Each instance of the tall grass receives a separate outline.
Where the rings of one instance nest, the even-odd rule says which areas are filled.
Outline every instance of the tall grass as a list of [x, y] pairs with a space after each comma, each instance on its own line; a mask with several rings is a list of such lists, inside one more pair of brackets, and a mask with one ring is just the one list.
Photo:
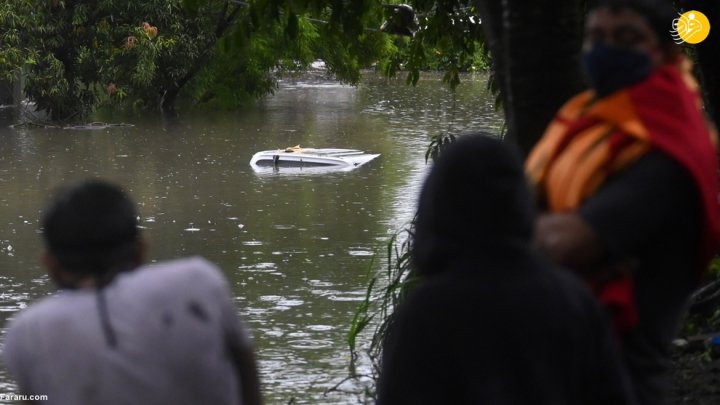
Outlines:
[[[368, 276], [368, 285], [364, 298], [357, 307], [348, 333], [347, 342], [350, 354], [350, 360], [347, 377], [328, 391], [343, 391], [338, 387], [350, 380], [360, 383], [361, 388], [350, 391], [360, 395], [362, 402], [373, 402], [376, 397], [376, 385], [381, 368], [382, 346], [394, 319], [393, 312], [408, 293], [417, 279], [414, 275], [411, 259], [411, 243], [414, 226], [414, 219], [390, 237], [385, 246], [385, 254], [386, 262], [383, 271], [375, 273], [374, 260], [370, 265]], [[446, 146], [455, 141], [457, 136], [442, 132], [432, 137], [425, 156], [426, 161], [435, 160]], [[358, 347], [359, 337], [371, 334], [370, 344], [365, 347]], [[369, 365], [367, 372], [358, 372], [358, 365], [361, 362]]]
[[[376, 398], [376, 385], [381, 367], [382, 345], [390, 327], [393, 321], [393, 312], [410, 289], [414, 280], [411, 262], [410, 242], [412, 235], [413, 224], [411, 223], [391, 236], [385, 246], [386, 252], [386, 263], [383, 271], [374, 274], [374, 260], [369, 270], [369, 280], [364, 299], [359, 304], [354, 315], [347, 338], [347, 342], [351, 357], [346, 378], [328, 391], [342, 391], [339, 387], [344, 383], [350, 380], [360, 383], [359, 388], [349, 391], [361, 397], [361, 401], [365, 403], [373, 402]], [[371, 334], [370, 344], [365, 347], [359, 347], [358, 342], [360, 335]], [[366, 363], [365, 372], [358, 372], [358, 362]]]

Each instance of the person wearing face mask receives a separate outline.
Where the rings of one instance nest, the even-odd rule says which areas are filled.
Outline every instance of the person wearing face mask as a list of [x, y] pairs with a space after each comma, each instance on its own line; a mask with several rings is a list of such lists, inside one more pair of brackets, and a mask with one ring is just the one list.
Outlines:
[[597, 2], [587, 17], [583, 61], [590, 89], [574, 97], [563, 106], [527, 159], [526, 170], [535, 188], [538, 203], [543, 213], [536, 222], [535, 244], [557, 262], [580, 273], [610, 314], [640, 403], [656, 405], [664, 403], [670, 347], [682, 317], [688, 297], [698, 285], [710, 259], [717, 250], [720, 228], [715, 130], [704, 118], [697, 84], [690, 74], [690, 65], [672, 41], [670, 30], [672, 21], [677, 15], [667, 2], [610, 0]]

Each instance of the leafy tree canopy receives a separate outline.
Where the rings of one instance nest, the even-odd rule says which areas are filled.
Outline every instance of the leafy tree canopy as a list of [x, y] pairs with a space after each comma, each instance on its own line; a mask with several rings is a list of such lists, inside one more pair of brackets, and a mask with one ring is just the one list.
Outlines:
[[[411, 3], [418, 21], [411, 21], [413, 36], [396, 35], [409, 21], [398, 20], [398, 7], [376, 0], [257, 0], [253, 1], [189, 0], [16, 0], [0, 4], [0, 78], [12, 79], [22, 72], [25, 77], [25, 93], [41, 109], [48, 110], [54, 120], [76, 120], [102, 105], [114, 107], [129, 106], [141, 109], [173, 109], [179, 97], [196, 102], [209, 102], [227, 106], [235, 106], [273, 91], [278, 73], [304, 70], [314, 59], [322, 59], [337, 78], [350, 83], [358, 83], [361, 69], [374, 65], [391, 77], [401, 69], [407, 69], [409, 83], [416, 83], [422, 69], [446, 70], [446, 81], [454, 86], [459, 84], [459, 72], [487, 64], [479, 21], [470, 2], [453, 0], [431, 1], [418, 0]], [[379, 29], [385, 20], [384, 33]]]

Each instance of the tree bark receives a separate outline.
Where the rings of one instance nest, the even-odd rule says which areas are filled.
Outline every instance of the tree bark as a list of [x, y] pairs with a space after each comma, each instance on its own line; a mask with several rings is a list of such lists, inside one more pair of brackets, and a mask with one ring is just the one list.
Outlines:
[[688, 1], [690, 7], [686, 10], [696, 9], [707, 16], [710, 22], [711, 28], [709, 36], [702, 42], [696, 45], [698, 60], [698, 64], [700, 69], [702, 86], [706, 110], [711, 119], [718, 125], [720, 122], [720, 3], [716, 0], [700, 0], [696, 1]]
[[[516, 143], [527, 153], [542, 135], [546, 126], [563, 103], [585, 87], [579, 60], [582, 44], [585, 0], [539, 0], [532, 3], [520, 0], [475, 0], [483, 22], [483, 27], [497, 70], [496, 79], [500, 81], [507, 128], [507, 139]], [[711, 22], [710, 36], [696, 47], [706, 109], [710, 117], [716, 124], [720, 123], [720, 33], [720, 2], [713, 0], [682, 0], [685, 10], [696, 9], [704, 13]]]
[[557, 111], [567, 100], [585, 87], [581, 72], [579, 59], [583, 40], [584, 2], [576, 0], [539, 0], [531, 2], [519, 0], [502, 0], [504, 10], [503, 17], [503, 43], [505, 64], [504, 75], [507, 91], [505, 108], [509, 140], [516, 142], [524, 152], [528, 153], [544, 132], [546, 127]]
[[505, 98], [508, 93], [505, 88], [506, 83], [503, 76], [505, 64], [505, 55], [503, 51], [503, 34], [502, 23], [503, 9], [501, 0], [475, 0], [474, 5], [481, 19], [481, 24], [483, 31], [485, 43], [490, 52], [492, 63], [493, 78], [500, 90], [500, 98], [504, 106], [506, 102]]
[[238, 5], [228, 13], [229, 7], [229, 2], [225, 2], [222, 11], [219, 15], [214, 37], [206, 44], [203, 51], [191, 67], [185, 74], [185, 75], [169, 86], [161, 97], [160, 104], [161, 111], [165, 112], [174, 113], [175, 109], [175, 104], [180, 91], [190, 80], [196, 76], [199, 71], [207, 65], [211, 55], [217, 42], [233, 24], [238, 17], [243, 5]]
[[562, 104], [585, 87], [581, 72], [579, 59], [583, 38], [584, 0], [541, 0], [530, 2], [519, 0], [476, 0], [475, 5], [480, 14], [487, 43], [492, 55], [497, 80], [499, 80], [507, 129], [506, 139], [519, 145], [527, 154], [542, 135], [546, 127]]

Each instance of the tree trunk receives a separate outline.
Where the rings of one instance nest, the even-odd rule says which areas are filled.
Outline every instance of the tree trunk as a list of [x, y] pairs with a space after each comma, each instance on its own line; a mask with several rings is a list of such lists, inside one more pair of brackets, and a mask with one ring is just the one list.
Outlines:
[[229, 11], [230, 3], [228, 0], [224, 5], [219, 15], [214, 37], [210, 38], [205, 45], [204, 49], [196, 59], [185, 75], [170, 85], [161, 97], [160, 104], [160, 110], [167, 113], [175, 114], [175, 107], [176, 101], [181, 89], [207, 65], [210, 60], [217, 41], [221, 38], [237, 19], [241, 10], [245, 5], [239, 4]]
[[159, 108], [164, 113], [175, 114], [175, 106], [176, 102], [181, 86], [174, 86], [174, 87], [167, 89], [161, 97]]
[[509, 139], [516, 142], [526, 154], [539, 139], [559, 108], [570, 98], [585, 87], [581, 72], [579, 59], [583, 38], [584, 2], [576, 0], [538, 0], [531, 2], [520, 0], [502, 0], [504, 10], [503, 17], [503, 42], [505, 65], [504, 76], [507, 90], [505, 109]]
[[505, 82], [503, 74], [505, 65], [503, 49], [503, 36], [502, 21], [503, 9], [501, 0], [475, 0], [474, 5], [480, 17], [485, 41], [485, 45], [489, 50], [491, 55], [493, 76], [496, 83], [500, 91], [500, 98], [503, 104], [506, 102], [505, 97], [507, 93], [505, 89]]
[[[545, 128], [559, 107], [572, 96], [584, 88], [579, 59], [582, 43], [585, 0], [539, 0], [531, 2], [520, 0], [475, 0], [474, 4], [480, 15], [487, 44], [492, 54], [496, 78], [500, 86], [507, 128], [507, 139], [516, 143], [527, 153], [541, 136]], [[696, 46], [703, 90], [707, 112], [716, 124], [720, 124], [720, 24], [720, 2], [716, 0], [680, 0], [685, 10], [696, 9], [704, 13], [710, 21], [712, 29], [708, 38]]]
[[716, 125], [720, 124], [720, 3], [716, 0], [700, 0], [698, 1], [688, 2], [691, 7], [686, 10], [695, 9], [703, 13], [708, 17], [711, 26], [711, 30], [708, 38], [696, 46], [698, 58], [698, 64], [700, 69], [703, 92], [707, 113]]
[[541, 137], [546, 127], [562, 104], [584, 88], [579, 59], [583, 38], [584, 0], [541, 0], [530, 2], [519, 0], [476, 0], [475, 5], [480, 14], [487, 44], [491, 52], [495, 70], [495, 79], [499, 80], [507, 128], [506, 139], [517, 143], [526, 154]]

